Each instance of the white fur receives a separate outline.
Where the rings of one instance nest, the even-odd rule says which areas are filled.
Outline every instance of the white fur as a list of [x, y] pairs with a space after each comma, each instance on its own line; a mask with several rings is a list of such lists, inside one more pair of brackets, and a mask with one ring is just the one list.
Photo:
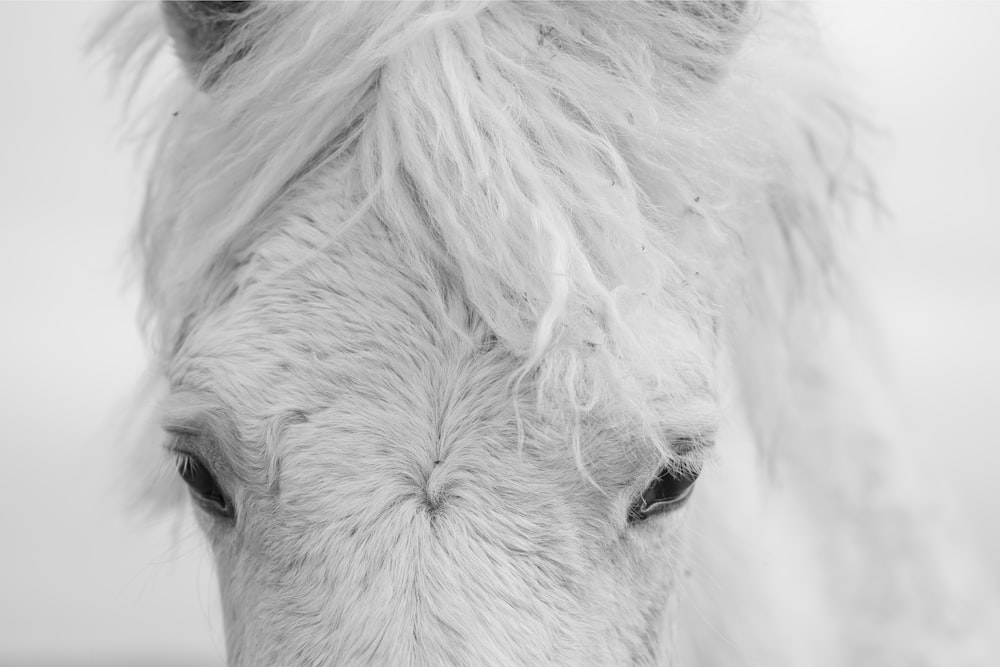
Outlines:
[[[222, 50], [172, 87], [139, 235], [149, 317], [165, 385], [164, 421], [202, 424], [196, 446], [235, 497], [240, 519], [232, 527], [200, 514], [218, 559], [231, 664], [678, 664], [831, 665], [988, 664], [978, 642], [980, 606], [954, 604], [959, 585], [941, 576], [956, 560], [936, 556], [936, 534], [904, 492], [887, 483], [903, 459], [866, 398], [864, 347], [855, 340], [848, 278], [840, 268], [838, 238], [853, 201], [874, 196], [856, 151], [865, 128], [817, 48], [804, 10], [771, 3], [748, 6], [732, 20], [729, 3], [268, 3], [246, 13]], [[663, 463], [696, 465], [710, 461], [691, 508], [639, 525], [625, 524], [625, 508]], [[152, 58], [165, 33], [139, 9], [122, 17], [126, 62]], [[674, 448], [681, 437], [700, 445], [686, 455]]]

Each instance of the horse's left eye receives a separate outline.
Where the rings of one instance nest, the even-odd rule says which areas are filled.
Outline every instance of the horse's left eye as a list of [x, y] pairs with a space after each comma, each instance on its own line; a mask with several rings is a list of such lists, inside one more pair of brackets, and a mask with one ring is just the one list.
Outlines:
[[698, 476], [698, 471], [680, 470], [670, 467], [662, 468], [656, 478], [647, 486], [639, 497], [633, 502], [628, 511], [628, 521], [632, 523], [641, 521], [654, 514], [671, 511], [680, 507], [690, 495]]
[[186, 453], [179, 453], [177, 466], [180, 476], [188, 486], [194, 498], [206, 511], [220, 517], [230, 519], [234, 517], [234, 511], [233, 504], [221, 488], [209, 468], [196, 456]]

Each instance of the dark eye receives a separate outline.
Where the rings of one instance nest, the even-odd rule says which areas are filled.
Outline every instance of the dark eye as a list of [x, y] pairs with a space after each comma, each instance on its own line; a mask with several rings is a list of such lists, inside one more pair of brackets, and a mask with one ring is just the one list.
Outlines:
[[234, 517], [234, 511], [233, 504], [223, 491], [207, 466], [196, 456], [186, 453], [178, 453], [177, 471], [188, 486], [195, 500], [208, 512], [220, 517], [230, 519]]
[[628, 511], [628, 521], [632, 523], [644, 520], [650, 516], [659, 513], [668, 512], [678, 508], [685, 502], [690, 495], [698, 476], [698, 471], [666, 467], [661, 469], [656, 478], [647, 486], [639, 497], [633, 502]]

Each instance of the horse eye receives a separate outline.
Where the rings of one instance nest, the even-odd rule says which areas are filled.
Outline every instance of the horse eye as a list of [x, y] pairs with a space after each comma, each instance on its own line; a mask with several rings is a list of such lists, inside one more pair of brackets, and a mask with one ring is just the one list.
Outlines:
[[180, 476], [188, 486], [194, 498], [207, 512], [223, 518], [233, 519], [235, 513], [232, 503], [223, 491], [207, 466], [196, 456], [186, 453], [179, 453], [177, 466]]
[[683, 505], [690, 495], [699, 472], [690, 470], [682, 470], [666, 467], [660, 470], [656, 478], [647, 486], [639, 497], [633, 502], [628, 511], [628, 521], [632, 523], [644, 520], [654, 514], [672, 511]]

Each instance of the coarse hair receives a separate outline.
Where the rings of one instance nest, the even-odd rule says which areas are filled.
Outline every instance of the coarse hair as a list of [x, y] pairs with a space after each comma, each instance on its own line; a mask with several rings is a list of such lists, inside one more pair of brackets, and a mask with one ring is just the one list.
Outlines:
[[[326, 221], [330, 244], [353, 223], [375, 220], [410, 261], [409, 269], [435, 275], [442, 290], [453, 290], [520, 363], [510, 382], [530, 379], [547, 414], [575, 426], [598, 406], [664, 450], [680, 419], [687, 431], [713, 428], [715, 405], [690, 405], [693, 385], [712, 381], [698, 371], [721, 354], [731, 356], [745, 394], [758, 380], [745, 376], [763, 371], [776, 386], [790, 364], [788, 338], [803, 334], [797, 324], [833, 305], [831, 286], [839, 281], [837, 238], [850, 202], [873, 194], [854, 139], [863, 124], [816, 48], [805, 15], [796, 7], [738, 2], [487, 2], [253, 3], [226, 25], [224, 41], [171, 90], [159, 142], [138, 237], [143, 271], [146, 309], [159, 355], [168, 359], [199, 314], [212, 310], [237, 289], [234, 274], [274, 226], [279, 210], [317, 218], [323, 209], [308, 192], [336, 182], [336, 197], [353, 212], [345, 220]], [[167, 42], [163, 28], [141, 6], [120, 14], [122, 64], [141, 75]], [[767, 430], [767, 416], [757, 415], [759, 435]]]

